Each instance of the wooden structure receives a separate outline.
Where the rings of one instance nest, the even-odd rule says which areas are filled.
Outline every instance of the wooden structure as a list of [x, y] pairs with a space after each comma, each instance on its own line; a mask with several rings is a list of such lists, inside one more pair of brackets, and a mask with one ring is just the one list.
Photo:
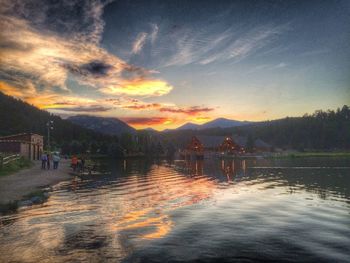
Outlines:
[[18, 154], [31, 160], [39, 160], [41, 155], [43, 151], [43, 136], [37, 134], [29, 133], [23, 133], [19, 134], [0, 137], [0, 152], [7, 153]]
[[202, 153], [204, 148], [203, 144], [200, 141], [196, 136], [193, 136], [190, 143], [188, 145], [186, 149], [193, 152]]
[[5, 165], [17, 160], [20, 159], [20, 155], [18, 154], [13, 154], [15, 155], [4, 156], [6, 157], [0, 156], [0, 168], [1, 168]]
[[244, 153], [244, 148], [237, 144], [236, 144], [232, 138], [233, 137], [227, 136], [223, 141], [219, 147], [219, 151], [224, 154], [235, 154]]
[[187, 146], [185, 150], [180, 153], [181, 156], [186, 159], [197, 160], [202, 160], [204, 157], [204, 147], [200, 140], [195, 136], [193, 136], [190, 142]]

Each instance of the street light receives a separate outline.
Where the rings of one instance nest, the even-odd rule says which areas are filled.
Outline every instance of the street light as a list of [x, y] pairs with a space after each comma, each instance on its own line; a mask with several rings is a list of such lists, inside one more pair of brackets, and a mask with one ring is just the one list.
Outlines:
[[55, 123], [51, 120], [46, 123], [48, 136], [47, 139], [48, 137], [47, 144], [47, 148], [50, 153], [50, 130], [53, 130], [53, 123]]

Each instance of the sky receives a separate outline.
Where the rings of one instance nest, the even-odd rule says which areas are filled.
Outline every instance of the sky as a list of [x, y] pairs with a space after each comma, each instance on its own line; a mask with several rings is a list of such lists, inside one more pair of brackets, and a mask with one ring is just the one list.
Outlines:
[[184, 1], [164, 1], [32, 0], [0, 0], [0, 91], [13, 96], [65, 118], [74, 115], [90, 115], [119, 118], [136, 128], [152, 127], [158, 130], [174, 128], [187, 122], [202, 123], [221, 117], [238, 120], [256, 121], [277, 119], [289, 116], [301, 116], [319, 109], [334, 109], [350, 103], [350, 1], [249, 1]]

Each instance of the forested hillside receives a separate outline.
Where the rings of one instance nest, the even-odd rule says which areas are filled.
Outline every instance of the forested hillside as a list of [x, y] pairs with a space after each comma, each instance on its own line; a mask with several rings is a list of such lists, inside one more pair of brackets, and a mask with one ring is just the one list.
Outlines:
[[[118, 141], [117, 137], [104, 135], [81, 127], [70, 122], [62, 119], [58, 116], [53, 115], [46, 111], [37, 108], [22, 101], [6, 95], [0, 92], [0, 136], [9, 135], [19, 133], [28, 132], [37, 133], [43, 135], [47, 134], [46, 124], [49, 120], [53, 120], [53, 129], [51, 132], [51, 145], [55, 148], [62, 148], [63, 152], [71, 153], [72, 152], [83, 152], [92, 147], [95, 149], [100, 148], [106, 152], [109, 145]], [[44, 138], [46, 144], [46, 135]]]
[[52, 132], [52, 145], [57, 148], [61, 148], [64, 153], [84, 152], [88, 150], [93, 153], [120, 154], [120, 150], [153, 152], [155, 148], [160, 147], [159, 142], [164, 147], [183, 147], [193, 135], [230, 135], [234, 134], [259, 138], [275, 147], [302, 150], [337, 150], [350, 149], [350, 109], [346, 105], [336, 110], [318, 111], [311, 115], [305, 115], [301, 117], [295, 117], [257, 123], [240, 127], [226, 128], [216, 128], [200, 130], [177, 130], [159, 133], [154, 133], [151, 137], [147, 131], [137, 131], [137, 141], [132, 134], [122, 133], [120, 137], [105, 135], [79, 126], [43, 110], [37, 108], [22, 101], [6, 95], [0, 92], [0, 136], [26, 132], [32, 132], [47, 135], [46, 123], [50, 120], [54, 120], [54, 128]]
[[275, 147], [303, 150], [327, 150], [350, 149], [350, 111], [349, 107], [345, 105], [335, 111], [331, 110], [325, 111], [320, 110], [311, 115], [306, 114], [302, 117], [285, 118], [277, 120], [262, 122], [251, 125], [223, 129], [217, 128], [202, 130], [170, 131], [164, 135], [168, 140], [177, 142], [182, 146], [189, 137], [195, 135], [222, 135], [224, 136], [234, 134], [246, 136], [251, 136], [254, 138], [259, 138], [267, 142]]

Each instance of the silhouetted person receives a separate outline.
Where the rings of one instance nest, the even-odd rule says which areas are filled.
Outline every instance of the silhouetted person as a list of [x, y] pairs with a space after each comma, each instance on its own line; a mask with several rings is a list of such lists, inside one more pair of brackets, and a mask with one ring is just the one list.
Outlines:
[[54, 154], [52, 160], [53, 158], [53, 169], [57, 169], [58, 167], [58, 163], [59, 165], [60, 158], [58, 154]]
[[42, 169], [46, 169], [47, 155], [44, 153], [42, 153], [41, 158], [42, 163], [41, 168]]
[[74, 173], [75, 172], [77, 168], [78, 160], [76, 156], [74, 155], [71, 160], [71, 165], [73, 169]]
[[50, 170], [50, 163], [51, 159], [50, 161], [51, 157], [50, 154], [47, 154], [47, 169]]

